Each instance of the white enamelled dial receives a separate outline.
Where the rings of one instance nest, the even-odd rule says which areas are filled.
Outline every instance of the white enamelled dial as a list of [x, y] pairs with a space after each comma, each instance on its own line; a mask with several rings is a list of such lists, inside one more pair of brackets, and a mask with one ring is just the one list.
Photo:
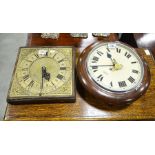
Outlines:
[[144, 73], [143, 63], [142, 62], [140, 58], [134, 49], [126, 45], [119, 42], [106, 42], [108, 43], [104, 43], [100, 44], [91, 50], [87, 58], [87, 69], [89, 77], [99, 86], [104, 89], [117, 92], [125, 91], [129, 91], [138, 87], [142, 80]]

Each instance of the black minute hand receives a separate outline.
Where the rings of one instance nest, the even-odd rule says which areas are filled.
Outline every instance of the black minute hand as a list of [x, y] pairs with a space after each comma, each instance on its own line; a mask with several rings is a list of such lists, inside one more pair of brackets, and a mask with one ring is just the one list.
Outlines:
[[44, 78], [44, 69], [45, 71], [44, 65], [41, 69], [41, 81], [40, 90], [40, 94], [39, 95], [41, 96], [43, 88]]
[[[94, 65], [98, 67], [111, 66], [115, 66], [113, 65]], [[90, 66], [93, 67], [95, 66]]]

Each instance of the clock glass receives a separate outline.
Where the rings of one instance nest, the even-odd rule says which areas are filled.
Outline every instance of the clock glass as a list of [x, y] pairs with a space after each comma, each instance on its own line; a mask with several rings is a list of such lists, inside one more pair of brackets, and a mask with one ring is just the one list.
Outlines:
[[89, 52], [87, 59], [87, 69], [89, 77], [99, 86], [102, 88], [107, 90], [116, 92], [129, 91], [137, 87], [138, 87], [141, 82], [144, 75], [144, 71], [143, 64], [140, 58], [134, 49], [119, 42], [113, 42], [115, 43], [108, 42], [107, 43], [103, 43], [96, 46]]

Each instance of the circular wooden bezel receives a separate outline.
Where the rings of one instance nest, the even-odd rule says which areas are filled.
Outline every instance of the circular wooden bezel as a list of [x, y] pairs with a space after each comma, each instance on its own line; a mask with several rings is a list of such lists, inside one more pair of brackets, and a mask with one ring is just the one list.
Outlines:
[[[144, 94], [149, 86], [151, 77], [150, 75], [150, 71], [148, 66], [144, 59], [141, 57], [137, 51], [136, 55], [137, 53], [138, 55], [142, 61], [142, 64], [144, 68], [144, 75], [140, 84], [135, 88], [129, 91], [125, 92], [116, 92], [108, 90], [105, 89], [96, 84], [90, 77], [88, 74], [89, 74], [87, 71], [87, 59], [88, 55], [92, 49], [101, 44], [106, 42], [100, 41], [102, 42], [97, 42], [90, 45], [85, 49], [84, 50], [79, 57], [77, 65], [77, 72], [78, 78], [85, 89], [95, 97], [96, 99], [101, 100], [106, 103], [108, 104], [115, 105], [121, 105], [128, 104], [134, 101]], [[134, 48], [130, 46], [119, 41], [115, 41], [130, 47], [129, 48], [136, 50]], [[113, 42], [108, 42], [111, 43]]]

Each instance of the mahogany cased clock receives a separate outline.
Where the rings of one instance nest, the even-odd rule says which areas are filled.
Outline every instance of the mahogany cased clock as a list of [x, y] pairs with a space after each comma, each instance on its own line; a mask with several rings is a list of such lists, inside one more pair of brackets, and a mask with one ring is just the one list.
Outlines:
[[141, 56], [137, 53], [135, 49], [126, 44], [125, 44], [118, 41], [114, 42], [98, 42], [91, 45], [86, 48], [81, 54], [78, 61], [77, 67], [77, 71], [78, 77], [80, 81], [86, 90], [90, 93], [97, 99], [101, 100], [105, 103], [113, 105], [121, 105], [128, 104], [137, 99], [145, 93], [150, 83], [150, 73], [149, 68], [147, 64]]
[[7, 101], [11, 103], [22, 103], [29, 102], [33, 103], [35, 102], [39, 103], [40, 101], [45, 102], [49, 101], [50, 102], [75, 102], [75, 86], [74, 73], [75, 61], [74, 59], [75, 55], [72, 47], [62, 47], [56, 46], [58, 47], [38, 47], [28, 48], [26, 47], [20, 48], [12, 79], [12, 80], [8, 94]]

